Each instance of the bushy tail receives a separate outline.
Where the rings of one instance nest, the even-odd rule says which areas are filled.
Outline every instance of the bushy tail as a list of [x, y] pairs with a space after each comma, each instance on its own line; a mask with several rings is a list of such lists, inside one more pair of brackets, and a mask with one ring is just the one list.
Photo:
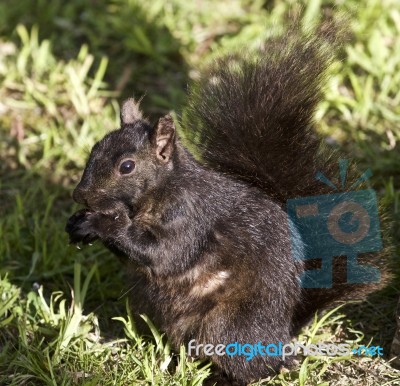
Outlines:
[[185, 127], [189, 129], [187, 134], [201, 152], [202, 160], [211, 167], [246, 181], [263, 189], [273, 198], [283, 203], [290, 197], [313, 195], [321, 189], [321, 184], [314, 179], [316, 172], [326, 170], [330, 156], [323, 152], [321, 140], [313, 129], [313, 118], [317, 103], [321, 100], [321, 90], [326, 77], [326, 71], [332, 60], [331, 50], [327, 49], [328, 43], [324, 38], [313, 36], [304, 36], [298, 30], [267, 41], [258, 53], [240, 52], [216, 60], [192, 87], [189, 99], [190, 104], [185, 116]]
[[[269, 40], [258, 53], [239, 52], [216, 60], [191, 88], [189, 107], [184, 115], [186, 135], [195, 145], [203, 162], [212, 168], [261, 188], [284, 207], [289, 198], [315, 196], [331, 192], [331, 188], [314, 178], [320, 172], [335, 182], [339, 173], [337, 157], [334, 152], [326, 149], [323, 142], [314, 130], [314, 115], [317, 104], [321, 99], [327, 71], [333, 60], [330, 31], [324, 35], [306, 36], [298, 31], [292, 31], [282, 37]], [[366, 254], [358, 260], [361, 265], [365, 262], [381, 268], [382, 282], [373, 284], [348, 284], [346, 278], [347, 263], [345, 255], [333, 261], [333, 288], [303, 289], [303, 302], [298, 305], [293, 322], [294, 331], [302, 326], [319, 310], [331, 305], [335, 301], [362, 297], [381, 286], [387, 279], [385, 254], [381, 254], [380, 258]], [[321, 261], [307, 261], [307, 269], [316, 268]]]

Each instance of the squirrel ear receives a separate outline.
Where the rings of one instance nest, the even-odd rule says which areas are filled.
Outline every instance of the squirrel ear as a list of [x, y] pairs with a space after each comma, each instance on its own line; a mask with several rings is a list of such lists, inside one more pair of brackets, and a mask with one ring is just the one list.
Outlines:
[[132, 124], [139, 120], [141, 120], [143, 116], [142, 113], [139, 108], [139, 103], [141, 102], [137, 102], [132, 98], [130, 98], [125, 101], [124, 101], [122, 106], [120, 115], [121, 121], [121, 127], [125, 126], [126, 125]]
[[156, 157], [164, 163], [167, 163], [170, 159], [172, 155], [175, 145], [175, 127], [173, 119], [170, 115], [167, 115], [161, 118], [160, 118], [154, 129], [152, 138], [152, 142], [156, 152]]

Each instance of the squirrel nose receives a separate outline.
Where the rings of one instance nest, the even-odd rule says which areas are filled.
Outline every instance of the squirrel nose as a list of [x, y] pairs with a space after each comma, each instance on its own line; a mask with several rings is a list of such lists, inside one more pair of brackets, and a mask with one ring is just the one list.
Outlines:
[[87, 190], [83, 189], [78, 185], [74, 190], [72, 194], [72, 197], [74, 201], [80, 204], [82, 204], [86, 206], [88, 206], [87, 198]]

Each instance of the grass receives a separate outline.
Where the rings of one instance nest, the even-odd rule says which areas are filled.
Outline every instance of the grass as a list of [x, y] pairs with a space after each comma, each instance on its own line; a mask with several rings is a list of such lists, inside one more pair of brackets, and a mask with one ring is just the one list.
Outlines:
[[[193, 2], [178, 0], [148, 2], [115, 0], [32, 1], [22, 0], [17, 3], [0, 4], [0, 271], [0, 385], [200, 385], [209, 372], [208, 364], [187, 360], [183, 346], [178, 354], [171, 351], [166, 340], [152, 326], [153, 338], [138, 337], [125, 304], [129, 287], [124, 281], [121, 266], [105, 249], [96, 244], [82, 251], [70, 246], [63, 229], [67, 218], [76, 208], [69, 196], [79, 177], [91, 146], [108, 131], [118, 126], [118, 101], [128, 95], [144, 96], [144, 106], [151, 119], [171, 109], [179, 113], [184, 102], [187, 80], [196, 75], [196, 69], [216, 55], [244, 44], [255, 46], [273, 30], [279, 30], [295, 15], [300, 15], [304, 27], [343, 12], [349, 16], [348, 40], [332, 70], [332, 76], [317, 114], [321, 133], [363, 166], [373, 169], [373, 183], [393, 222], [394, 255], [400, 256], [400, 4], [395, 0], [332, 1], [314, 0], [309, 2], [229, 0]], [[348, 342], [352, 345], [368, 344], [384, 346], [385, 358], [339, 358], [315, 357], [299, 358], [299, 364], [293, 371], [281, 373], [269, 380], [273, 385], [400, 385], [400, 373], [390, 366], [388, 355], [395, 324], [394, 311], [399, 290], [399, 279], [361, 304], [350, 304], [318, 318], [298, 336], [301, 341]]]

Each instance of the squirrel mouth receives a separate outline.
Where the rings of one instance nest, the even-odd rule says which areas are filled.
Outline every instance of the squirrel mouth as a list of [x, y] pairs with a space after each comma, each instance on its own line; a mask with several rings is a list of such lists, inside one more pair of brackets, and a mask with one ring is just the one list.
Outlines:
[[123, 212], [126, 213], [129, 218], [133, 218], [135, 215], [137, 211], [134, 206], [134, 205], [126, 203], [122, 206], [114, 207], [112, 205], [107, 207], [99, 207], [87, 205], [85, 205], [85, 208], [88, 212], [93, 213], [100, 213], [107, 216], [115, 216], [115, 214], [119, 212]]

